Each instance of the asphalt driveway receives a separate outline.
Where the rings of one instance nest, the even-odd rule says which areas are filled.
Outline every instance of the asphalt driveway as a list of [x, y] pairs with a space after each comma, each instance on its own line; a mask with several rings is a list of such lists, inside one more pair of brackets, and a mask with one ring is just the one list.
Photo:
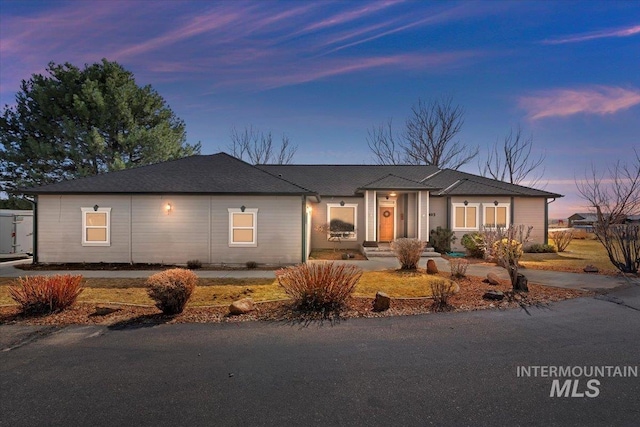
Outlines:
[[[637, 377], [600, 378], [597, 397], [550, 397], [553, 378], [517, 377], [518, 366], [637, 366], [640, 362], [640, 288], [634, 286], [610, 295], [566, 301], [528, 311], [513, 310], [373, 319], [353, 319], [334, 324], [301, 324], [273, 323], [164, 325], [113, 330], [105, 327], [81, 326], [47, 330], [8, 351], [0, 352], [0, 426], [134, 425], [253, 426], [365, 425], [369, 426], [492, 425], [632, 426], [640, 420], [640, 383]], [[580, 377], [576, 395], [583, 393], [588, 378]], [[0, 326], [0, 336], [10, 333], [12, 326]]]

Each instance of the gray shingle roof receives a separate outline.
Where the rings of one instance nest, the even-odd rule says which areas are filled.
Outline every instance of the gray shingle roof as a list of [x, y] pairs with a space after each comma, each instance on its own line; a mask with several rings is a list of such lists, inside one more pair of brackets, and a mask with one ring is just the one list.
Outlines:
[[191, 194], [221, 194], [226, 193], [249, 194], [315, 194], [314, 192], [268, 173], [225, 153], [210, 155], [198, 155], [171, 161], [62, 182], [23, 190], [27, 194], [47, 194], [70, 193], [76, 194], [101, 193], [120, 194], [124, 193], [155, 194], [161, 193], [168, 194], [186, 193]]
[[391, 174], [398, 177], [417, 182], [421, 181], [430, 175], [438, 171], [437, 167], [420, 165], [309, 165], [258, 165], [259, 168], [302, 186], [314, 190], [322, 196], [350, 196], [356, 194], [357, 190], [368, 184], [385, 177]]
[[484, 177], [450, 169], [446, 169], [439, 172], [423, 182], [425, 184], [437, 188], [442, 188], [442, 190], [434, 194], [441, 195], [479, 196], [490, 195], [516, 196], [533, 197], [545, 197], [549, 198], [562, 197], [562, 195], [548, 192], [532, 188], [508, 183]]
[[361, 187], [358, 189], [365, 190], [428, 190], [433, 188], [431, 188], [422, 183], [404, 178], [391, 174], [390, 174], [383, 177]]
[[353, 196], [365, 189], [408, 190], [428, 189], [435, 195], [495, 195], [541, 197], [562, 197], [561, 195], [503, 182], [450, 169], [440, 170], [436, 167], [424, 165], [263, 165], [253, 166], [225, 153], [211, 155], [199, 155], [171, 161], [52, 184], [23, 190], [27, 194], [181, 194], [303, 194], [327, 196]]

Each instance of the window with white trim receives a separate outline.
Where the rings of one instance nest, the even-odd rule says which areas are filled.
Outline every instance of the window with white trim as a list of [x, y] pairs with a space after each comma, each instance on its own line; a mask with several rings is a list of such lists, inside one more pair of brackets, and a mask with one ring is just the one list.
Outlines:
[[327, 204], [327, 221], [329, 228], [327, 235], [328, 240], [334, 239], [349, 240], [357, 240], [357, 204], [347, 204], [341, 203], [339, 204]]
[[257, 217], [258, 209], [251, 209], [247, 208], [243, 209], [232, 208], [228, 208], [229, 216], [229, 247], [257, 247]]
[[453, 218], [452, 217], [453, 230], [479, 230], [479, 203], [452, 203], [453, 210], [452, 214]]
[[509, 226], [509, 217], [510, 205], [507, 203], [500, 203], [496, 204], [493, 203], [489, 204], [483, 204], [484, 210], [483, 223], [484, 221], [484, 227], [491, 228], [497, 228], [495, 227], [505, 228]]
[[110, 216], [111, 208], [95, 207], [89, 208], [81, 208], [82, 216], [82, 246], [110, 246]]

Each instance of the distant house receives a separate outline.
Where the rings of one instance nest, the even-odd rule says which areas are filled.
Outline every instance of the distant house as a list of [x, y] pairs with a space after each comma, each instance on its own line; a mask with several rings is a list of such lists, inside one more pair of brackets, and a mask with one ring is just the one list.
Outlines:
[[462, 235], [490, 227], [524, 224], [533, 226], [533, 243], [547, 243], [548, 201], [562, 195], [498, 181], [458, 171], [422, 165], [251, 165], [224, 153], [213, 155], [201, 155], [23, 190], [37, 198], [37, 261], [46, 263], [67, 262], [183, 263], [196, 258], [205, 264], [224, 263], [238, 264], [250, 261], [274, 264], [288, 264], [304, 262], [313, 248], [333, 248], [336, 236], [344, 248], [358, 248], [365, 242], [388, 242], [401, 237], [429, 240], [430, 231], [439, 226], [454, 230], [459, 248]]
[[568, 226], [578, 228], [592, 228], [597, 221], [597, 217], [595, 213], [576, 213], [568, 218]]

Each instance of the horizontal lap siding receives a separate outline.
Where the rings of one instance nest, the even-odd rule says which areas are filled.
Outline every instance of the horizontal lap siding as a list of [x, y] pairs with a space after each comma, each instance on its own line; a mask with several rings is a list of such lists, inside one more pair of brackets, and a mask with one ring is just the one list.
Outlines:
[[[289, 264], [301, 262], [302, 252], [302, 222], [303, 208], [302, 199], [298, 196], [215, 196], [211, 198], [212, 252], [212, 263], [245, 263], [249, 261], [274, 264]], [[228, 247], [229, 231], [228, 208], [238, 208], [242, 206], [250, 209], [259, 208], [257, 219], [257, 247]]]
[[530, 243], [545, 243], [545, 238], [544, 234], [545, 228], [545, 220], [546, 198], [514, 198], [514, 216], [513, 223], [516, 225], [522, 224], [534, 227], [530, 237]]
[[[38, 241], [38, 261], [46, 263], [83, 262], [105, 262], [124, 263], [129, 262], [129, 196], [46, 196], [40, 195], [38, 199], [37, 237]], [[101, 247], [92, 247], [82, 246], [82, 207], [92, 207], [96, 204], [101, 207], [110, 207], [111, 227], [110, 234], [111, 246]]]
[[[298, 196], [123, 196], [98, 195], [94, 196], [38, 196], [38, 253], [40, 262], [50, 263], [63, 262], [185, 263], [189, 260], [197, 259], [204, 263], [242, 263], [253, 261], [260, 263], [285, 264], [300, 262], [302, 254], [302, 200]], [[101, 247], [82, 247], [82, 208], [97, 205], [111, 208], [111, 246]], [[229, 248], [229, 217], [228, 208], [239, 208], [243, 206], [259, 209], [257, 220], [257, 247]], [[164, 206], [171, 203], [171, 210], [168, 215]]]
[[[208, 241], [209, 225], [208, 217], [209, 196], [134, 196], [133, 200], [132, 221], [133, 263], [184, 263], [189, 260], [199, 260], [206, 264], [209, 257]], [[168, 214], [165, 208], [168, 202], [172, 208]]]

